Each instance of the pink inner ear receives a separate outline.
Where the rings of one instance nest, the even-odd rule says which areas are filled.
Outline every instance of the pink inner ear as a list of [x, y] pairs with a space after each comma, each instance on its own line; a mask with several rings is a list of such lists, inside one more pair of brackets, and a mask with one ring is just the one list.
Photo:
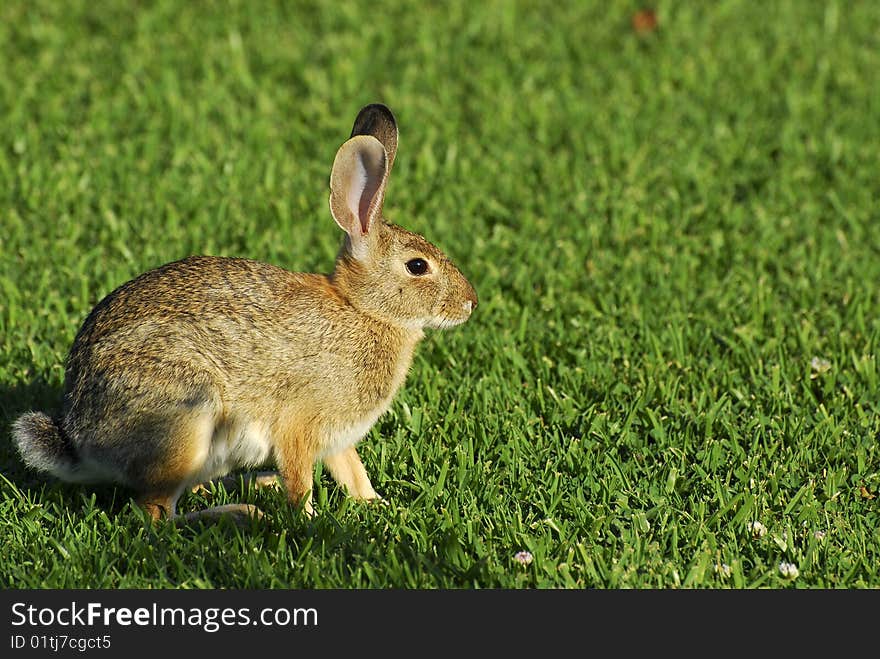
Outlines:
[[[358, 218], [363, 232], [363, 223], [361, 211], [361, 207], [363, 207], [363, 198], [367, 184], [367, 173], [361, 157], [355, 157], [355, 164], [350, 175], [349, 186], [346, 196], [347, 205], [353, 217]], [[367, 209], [368, 211], [369, 202], [367, 202]]]
[[376, 157], [366, 151], [362, 151], [356, 157], [354, 170], [351, 175], [347, 197], [348, 206], [354, 216], [358, 218], [362, 234], [367, 234], [372, 221], [370, 210], [382, 185], [384, 174], [384, 152]]
[[370, 212], [370, 208], [378, 192], [381, 182], [381, 178], [375, 180], [368, 178], [367, 184], [364, 188], [360, 201], [359, 208], [359, 217], [363, 233], [367, 234], [371, 223]]

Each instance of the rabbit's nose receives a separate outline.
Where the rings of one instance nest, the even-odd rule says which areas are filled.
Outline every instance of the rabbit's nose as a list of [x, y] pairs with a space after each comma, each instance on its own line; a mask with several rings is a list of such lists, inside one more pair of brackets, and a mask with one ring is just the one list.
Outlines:
[[476, 292], [472, 286], [469, 286], [469, 294], [467, 302], [469, 311], [476, 308], [478, 304], [478, 301]]

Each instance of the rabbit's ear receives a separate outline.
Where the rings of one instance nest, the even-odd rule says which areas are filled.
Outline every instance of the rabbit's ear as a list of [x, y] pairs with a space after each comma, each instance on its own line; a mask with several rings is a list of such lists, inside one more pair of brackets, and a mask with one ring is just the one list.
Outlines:
[[370, 135], [380, 141], [385, 149], [388, 161], [388, 170], [391, 170], [396, 154], [398, 139], [398, 132], [396, 120], [390, 109], [385, 105], [377, 103], [368, 105], [361, 109], [354, 122], [351, 137], [359, 135]]
[[364, 244], [363, 239], [380, 217], [389, 168], [389, 161], [384, 147], [378, 140], [370, 136], [360, 135], [347, 140], [337, 152], [332, 169], [330, 181], [330, 208], [335, 221], [349, 236], [356, 252], [360, 252]]

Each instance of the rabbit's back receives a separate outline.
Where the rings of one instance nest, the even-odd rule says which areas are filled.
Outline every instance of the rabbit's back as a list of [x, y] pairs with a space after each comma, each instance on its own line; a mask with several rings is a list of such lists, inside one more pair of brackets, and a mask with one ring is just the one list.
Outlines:
[[152, 360], [203, 368], [227, 377], [266, 359], [277, 361], [281, 356], [278, 351], [295, 352], [300, 343], [295, 337], [308, 341], [320, 333], [323, 315], [337, 313], [325, 276], [293, 273], [276, 266], [246, 259], [198, 256], [171, 263], [150, 271], [121, 286], [99, 302], [83, 323], [69, 355], [69, 371], [126, 367], [141, 369]]
[[[270, 264], [239, 258], [193, 256], [149, 271], [117, 288], [97, 304], [83, 323], [72, 348], [71, 360], [75, 360], [91, 348], [113, 342], [121, 345], [149, 334], [154, 340], [162, 341], [165, 337], [203, 342], [211, 335], [225, 336], [234, 331], [246, 339], [254, 334], [270, 330], [265, 325], [276, 318], [280, 298], [291, 289], [308, 290], [305, 280], [315, 276], [292, 273]], [[150, 349], [148, 343], [141, 343], [141, 349]]]

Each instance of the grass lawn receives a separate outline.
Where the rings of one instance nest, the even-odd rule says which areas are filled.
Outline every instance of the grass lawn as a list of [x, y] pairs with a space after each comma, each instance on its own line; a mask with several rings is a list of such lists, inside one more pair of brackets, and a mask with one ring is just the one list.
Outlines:
[[[800, 1], [657, 2], [658, 29], [636, 33], [633, 2], [176, 2], [10, 0], [0, 10], [0, 587], [303, 588], [345, 587], [880, 588], [880, 4]], [[391, 106], [400, 124], [400, 146], [385, 208], [388, 218], [424, 235], [448, 253], [478, 289], [481, 303], [468, 325], [428, 336], [395, 403], [359, 447], [384, 507], [348, 502], [327, 474], [316, 474], [316, 518], [295, 517], [279, 492], [211, 490], [181, 498], [183, 512], [235, 501], [254, 502], [268, 514], [251, 528], [150, 526], [123, 489], [64, 485], [24, 468], [10, 440], [9, 425], [22, 411], [58, 407], [66, 352], [89, 309], [113, 288], [149, 268], [195, 253], [253, 257], [294, 270], [329, 272], [342, 235], [327, 210], [328, 178], [333, 158], [360, 107], [378, 100]]]

